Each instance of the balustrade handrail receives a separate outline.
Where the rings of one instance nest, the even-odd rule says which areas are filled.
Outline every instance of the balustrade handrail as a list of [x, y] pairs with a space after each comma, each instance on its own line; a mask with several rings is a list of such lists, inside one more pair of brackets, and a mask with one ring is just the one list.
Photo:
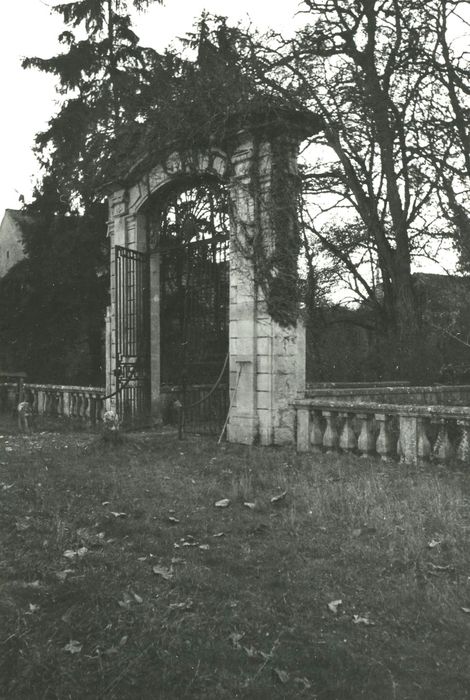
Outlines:
[[24, 388], [29, 388], [43, 390], [45, 391], [52, 390], [68, 392], [87, 392], [100, 393], [105, 394], [105, 387], [83, 386], [53, 384], [31, 383], [25, 383]]
[[352, 402], [345, 400], [326, 400], [318, 398], [308, 398], [306, 399], [296, 399], [293, 403], [294, 407], [309, 408], [321, 410], [335, 410], [353, 413], [385, 413], [391, 415], [403, 415], [411, 417], [429, 417], [436, 416], [444, 418], [470, 418], [470, 406], [430, 405], [431, 406], [410, 404], [392, 404], [380, 402], [366, 401]]
[[381, 386], [361, 385], [346, 387], [320, 387], [308, 386], [306, 392], [306, 397], [311, 398], [315, 398], [321, 396], [339, 396], [337, 397], [349, 396], [353, 397], [365, 394], [373, 396], [396, 395], [404, 394], [411, 397], [415, 395], [433, 393], [452, 394], [460, 391], [470, 393], [470, 385], [455, 385], [439, 384], [423, 386], [408, 386], [405, 384], [391, 386], [387, 385]]

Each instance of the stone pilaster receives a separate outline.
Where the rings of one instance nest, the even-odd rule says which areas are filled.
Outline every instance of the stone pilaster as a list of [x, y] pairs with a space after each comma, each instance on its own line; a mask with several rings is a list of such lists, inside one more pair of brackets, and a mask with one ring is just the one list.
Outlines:
[[[227, 432], [229, 441], [251, 444], [256, 441], [266, 445], [294, 442], [295, 412], [291, 404], [305, 390], [305, 332], [302, 324], [285, 328], [275, 321], [268, 312], [263, 285], [257, 275], [257, 256], [263, 250], [267, 260], [276, 248], [276, 235], [296, 235], [295, 202], [296, 182], [291, 186], [297, 175], [297, 159], [298, 139], [274, 133], [265, 135], [245, 130], [232, 153], [232, 177], [230, 183], [230, 194], [232, 206], [232, 220], [230, 266], [230, 389], [232, 404]], [[293, 201], [288, 203], [290, 212], [282, 218], [289, 230], [281, 232], [275, 229], [275, 217], [273, 211], [277, 205], [274, 188], [275, 168], [281, 166], [287, 182], [288, 191], [292, 193]]]

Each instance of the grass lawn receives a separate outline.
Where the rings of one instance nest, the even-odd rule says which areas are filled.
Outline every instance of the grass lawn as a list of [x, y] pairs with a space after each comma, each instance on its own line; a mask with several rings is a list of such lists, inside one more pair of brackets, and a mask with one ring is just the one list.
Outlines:
[[[193, 437], [180, 441], [170, 432], [126, 435], [122, 446], [106, 445], [97, 434], [43, 431], [27, 438], [0, 426], [0, 698], [89, 698], [184, 699], [276, 698], [454, 700], [470, 698], [470, 476], [455, 469], [432, 466], [417, 468], [348, 456], [297, 455], [294, 450], [236, 446]], [[230, 499], [226, 508], [214, 505], [222, 499]]]

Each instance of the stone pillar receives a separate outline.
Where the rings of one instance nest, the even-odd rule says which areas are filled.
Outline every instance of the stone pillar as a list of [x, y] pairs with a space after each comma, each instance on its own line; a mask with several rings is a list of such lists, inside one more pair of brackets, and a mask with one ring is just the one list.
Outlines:
[[[268, 311], [266, 288], [258, 274], [257, 255], [261, 254], [266, 260], [275, 259], [279, 236], [297, 236], [296, 205], [298, 135], [289, 133], [288, 125], [283, 122], [282, 131], [270, 128], [269, 132], [246, 129], [239, 132], [231, 155], [232, 173], [230, 188], [232, 215], [230, 262], [230, 389], [232, 403], [227, 432], [229, 441], [250, 444], [257, 441], [264, 445], [294, 442], [295, 426], [295, 412], [291, 404], [294, 399], [302, 396], [305, 389], [305, 332], [302, 324], [280, 326]], [[281, 168], [290, 200], [288, 208], [277, 221], [276, 178], [280, 174], [275, 168]], [[279, 232], [279, 219], [286, 228]], [[282, 266], [282, 256], [278, 262]]]
[[[108, 199], [109, 212], [108, 221], [108, 235], [110, 246], [110, 304], [107, 310], [106, 321], [106, 396], [114, 393], [116, 389], [116, 379], [114, 372], [116, 365], [116, 353], [115, 349], [116, 335], [115, 325], [116, 321], [115, 306], [114, 302], [116, 289], [115, 268], [115, 245], [124, 246], [126, 241], [125, 232], [125, 216], [127, 211], [126, 200], [126, 190], [118, 189], [111, 194]], [[112, 396], [106, 403], [106, 409], [116, 410], [116, 397]]]

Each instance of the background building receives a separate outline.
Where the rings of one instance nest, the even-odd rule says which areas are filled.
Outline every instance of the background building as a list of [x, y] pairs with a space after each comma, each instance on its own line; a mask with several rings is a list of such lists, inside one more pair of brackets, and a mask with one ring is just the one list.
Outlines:
[[23, 250], [22, 237], [23, 225], [28, 221], [28, 217], [18, 210], [10, 209], [6, 209], [0, 227], [0, 277], [2, 277], [18, 262], [23, 259], [25, 255]]

